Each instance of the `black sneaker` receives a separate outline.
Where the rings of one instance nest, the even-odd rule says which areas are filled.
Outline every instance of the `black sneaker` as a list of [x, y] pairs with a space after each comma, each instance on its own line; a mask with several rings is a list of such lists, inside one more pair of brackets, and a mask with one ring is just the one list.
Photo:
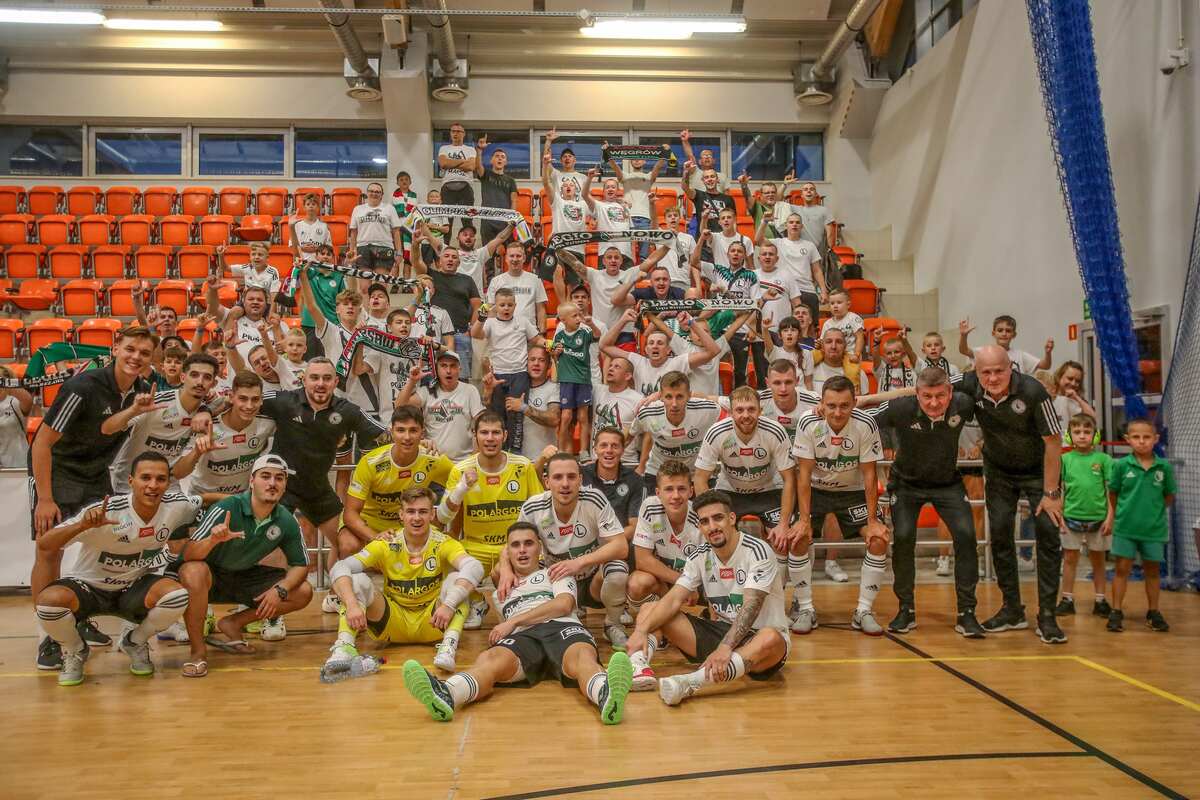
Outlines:
[[1109, 613], [1106, 629], [1110, 632], [1123, 632], [1123, 612], [1118, 609], [1114, 609]]
[[1054, 615], [1061, 616], [1074, 615], [1076, 610], [1073, 598], [1071, 597], [1064, 596], [1057, 605], [1054, 610]]
[[907, 633], [913, 630], [918, 626], [914, 609], [902, 606], [898, 612], [888, 625], [888, 631], [894, 633]]
[[1148, 611], [1146, 615], [1146, 625], [1152, 630], [1156, 632], [1168, 632], [1170, 627], [1159, 610], [1155, 609]]
[[1112, 608], [1106, 599], [1101, 598], [1094, 603], [1092, 614], [1095, 616], [1106, 618], [1111, 614]]
[[61, 669], [62, 665], [62, 652], [60, 644], [46, 635], [39, 643], [37, 659], [37, 666], [38, 670], [53, 671]]
[[955, 626], [955, 631], [966, 638], [975, 639], [985, 638], [986, 634], [984, 627], [977, 620], [974, 610], [968, 610], [958, 614]]
[[77, 624], [77, 631], [86, 644], [99, 647], [109, 647], [112, 643], [111, 637], [100, 631], [89, 619]]
[[997, 633], [1009, 630], [1025, 630], [1028, 626], [1023, 606], [1012, 607], [1004, 606], [994, 615], [981, 625], [987, 633]]
[[1055, 616], [1053, 612], [1050, 613], [1039, 613], [1036, 631], [1038, 636], [1042, 642], [1049, 644], [1062, 644], [1067, 642], [1067, 636], [1062, 630], [1058, 624]]

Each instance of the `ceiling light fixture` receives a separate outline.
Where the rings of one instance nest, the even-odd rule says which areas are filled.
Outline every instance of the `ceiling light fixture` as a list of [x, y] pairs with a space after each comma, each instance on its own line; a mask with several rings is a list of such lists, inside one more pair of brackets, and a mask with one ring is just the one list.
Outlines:
[[10, 8], [1, 8], [0, 13], [0, 23], [47, 24], [92, 25], [100, 25], [105, 21], [105, 17], [100, 13], [87, 11], [68, 11]]
[[694, 34], [712, 33], [716, 34], [743, 33], [747, 27], [744, 18], [738, 17], [697, 19], [641, 17], [595, 18], [591, 24], [580, 28], [581, 35], [590, 38], [680, 40], [689, 39]]
[[104, 21], [103, 26], [110, 29], [129, 30], [195, 32], [214, 32], [222, 30], [224, 26], [222, 22], [215, 20], [194, 19], [140, 18], [112, 18]]

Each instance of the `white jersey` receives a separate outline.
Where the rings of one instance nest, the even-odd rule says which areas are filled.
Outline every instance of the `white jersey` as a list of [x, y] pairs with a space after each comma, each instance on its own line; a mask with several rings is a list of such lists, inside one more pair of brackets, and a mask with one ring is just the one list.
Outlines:
[[[619, 200], [611, 202], [600, 200], [594, 200], [592, 206], [597, 231], [618, 232], [626, 232], [631, 228], [629, 214], [623, 202]], [[632, 242], [614, 242], [604, 247], [615, 246], [626, 258], [632, 258]]]
[[[497, 594], [493, 591], [493, 603], [503, 620], [507, 620], [519, 614], [535, 609], [565, 594], [577, 599], [577, 584], [574, 578], [569, 577], [551, 581], [547, 569], [540, 569], [531, 574], [519, 579], [504, 601], [500, 601]], [[551, 621], [566, 623], [579, 623], [574, 607], [569, 615], [556, 618]], [[518, 633], [532, 626], [522, 626], [515, 629], [512, 633]]]
[[792, 410], [785, 412], [780, 409], [770, 389], [759, 390], [759, 397], [762, 411], [761, 416], [776, 422], [784, 428], [787, 433], [789, 441], [793, 441], [800, 419], [807, 414], [814, 413], [820, 402], [820, 396], [797, 386], [795, 391], [796, 403]]
[[721, 411], [718, 404], [708, 399], [694, 398], [687, 401], [683, 419], [677, 424], [668, 420], [665, 406], [661, 400], [646, 404], [637, 414], [631, 431], [637, 436], [649, 433], [652, 439], [652, 445], [646, 469], [646, 475], [657, 475], [658, 468], [667, 460], [679, 460], [692, 467], [702, 445], [703, 437], [720, 416]]
[[690, 260], [691, 255], [696, 246], [696, 238], [685, 232], [677, 232], [675, 240], [667, 243], [668, 251], [658, 263], [666, 267], [670, 276], [671, 285], [686, 289], [691, 287], [692, 283]]
[[822, 261], [818, 248], [811, 242], [803, 238], [793, 241], [784, 237], [769, 240], [775, 245], [779, 258], [778, 269], [788, 272], [797, 281], [802, 292], [817, 293], [817, 287], [814, 281], [813, 267], [821, 268]]
[[[279, 381], [273, 382], [261, 377], [263, 384], [263, 392], [274, 391], [284, 391], [299, 388], [302, 384], [302, 372], [305, 365], [294, 365], [287, 358], [280, 356], [273, 366]], [[298, 375], [297, 370], [301, 371]]]
[[309, 223], [304, 217], [298, 217], [291, 222], [291, 235], [302, 253], [307, 254], [309, 258], [313, 257], [319, 245], [324, 244], [332, 246], [332, 240], [330, 231], [326, 223], [319, 219]]
[[882, 460], [882, 446], [878, 427], [870, 416], [855, 409], [843, 429], [835, 433], [822, 417], [810, 413], [801, 419], [794, 443], [792, 454], [796, 460], [808, 459], [816, 462], [811, 474], [811, 487], [826, 491], [862, 491], [864, 487], [860, 464]]
[[[544, 553], [543, 558], [548, 566], [561, 561], [583, 556], [600, 548], [602, 540], [624, 535], [624, 526], [617, 520], [614, 510], [601, 490], [591, 487], [581, 487], [576, 505], [568, 519], [560, 519], [554, 507], [552, 491], [545, 491], [528, 498], [521, 507], [518, 520], [532, 524], [537, 527]], [[600, 565], [595, 565], [576, 575], [576, 579], [585, 579], [594, 574]]]
[[621, 458], [622, 463], [636, 467], [640, 460], [640, 441], [630, 434], [637, 406], [644, 399], [644, 395], [631, 388], [613, 393], [605, 384], [596, 384], [593, 391], [593, 412], [594, 416], [593, 433], [610, 426], [618, 428], [626, 434], [628, 441]]
[[488, 285], [487, 302], [495, 305], [495, 297], [497, 289], [506, 288], [513, 292], [516, 303], [515, 318], [530, 319], [536, 323], [537, 304], [548, 302], [547, 293], [541, 279], [533, 273], [522, 271], [517, 277], [506, 271], [494, 277]]
[[[1011, 348], [1007, 352], [1014, 370], [1029, 375], [1033, 375], [1037, 370], [1040, 363], [1040, 359], [1032, 354], [1022, 350]], [[969, 358], [974, 361], [982, 347], [975, 347], [972, 354]]]
[[402, 228], [402, 223], [392, 205], [383, 203], [375, 207], [365, 203], [357, 206], [353, 209], [349, 225], [350, 231], [357, 231], [355, 242], [357, 247], [368, 245], [394, 249], [394, 239], [392, 233], [394, 229]]
[[661, 365], [656, 366], [646, 357], [638, 353], [629, 352], [624, 355], [633, 367], [634, 377], [633, 388], [645, 395], [650, 395], [658, 391], [661, 378], [669, 372], [676, 371], [686, 375], [691, 372], [688, 353], [686, 352], [668, 357]]
[[[792, 298], [798, 298], [804, 289], [800, 283], [791, 272], [777, 267], [776, 269], [769, 271], [760, 268], [756, 271], [758, 278], [757, 291], [754, 298], [764, 300], [761, 312], [764, 318], [770, 318], [772, 329], [776, 330], [783, 319], [793, 316], [792, 305]], [[767, 292], [773, 292], [776, 297], [770, 298]], [[777, 346], [776, 350], [782, 350]]]
[[676, 530], [668, 517], [664, 504], [656, 495], [644, 499], [640, 509], [632, 541], [634, 546], [650, 550], [666, 566], [676, 571], [681, 571], [686, 561], [703, 543], [699, 530], [699, 520], [689, 500], [685, 520], [681, 530]]
[[[187, 480], [187, 489], [190, 494], [200, 495], [212, 493], [235, 494], [245, 491], [249, 485], [252, 466], [257, 457], [269, 449], [276, 426], [274, 420], [263, 416], [256, 416], [247, 427], [239, 431], [227, 426], [224, 415], [212, 424], [212, 439], [215, 444], [223, 444], [223, 448], [211, 450], [200, 456]], [[183, 453], [191, 454], [190, 448]]]
[[261, 272], [256, 269], [249, 263], [241, 265], [235, 265], [230, 268], [233, 275], [243, 278], [245, 288], [258, 287], [268, 292], [268, 300], [272, 301], [280, 289], [282, 282], [281, 276], [276, 268], [268, 264]]
[[[117, 525], [103, 525], [83, 532], [71, 541], [81, 545], [73, 566], [64, 577], [75, 578], [105, 591], [121, 591], [140, 578], [167, 565], [169, 554], [165, 545], [173, 534], [196, 522], [201, 508], [200, 498], [169, 491], [163, 495], [157, 512], [148, 520], [141, 519], [133, 508], [131, 495], [115, 495], [108, 499], [107, 517], [116, 521]], [[90, 504], [62, 524], [67, 525], [79, 523], [88, 510], [102, 505], [101, 501]]]
[[825, 320], [820, 329], [821, 336], [831, 329], [841, 330], [846, 340], [848, 351], [853, 348], [857, 332], [864, 330], [864, 323], [862, 317], [854, 312], [848, 312], [841, 320], [831, 317]]
[[687, 560], [676, 584], [690, 591], [702, 590], [711, 612], [719, 619], [732, 624], [743, 606], [745, 590], [758, 590], [766, 593], [765, 601], [752, 625], [753, 629], [773, 628], [783, 631], [786, 642], [789, 622], [784, 606], [784, 592], [775, 554], [761, 539], [738, 532], [739, 541], [728, 561], [722, 562], [708, 543], [701, 544]]
[[237, 318], [235, 336], [242, 341], [236, 347], [239, 356], [248, 364], [250, 352], [259, 345], [271, 346], [269, 342], [264, 342], [263, 338], [258, 329], [259, 322], [264, 320], [254, 321], [243, 315]]
[[166, 457], [172, 467], [178, 459], [192, 438], [191, 414], [184, 409], [180, 401], [180, 390], [155, 393], [154, 400], [155, 404], [166, 404], [164, 408], [134, 417], [127, 426], [128, 435], [109, 468], [113, 487], [119, 487], [122, 493], [129, 491], [127, 480], [131, 463], [136, 456], [147, 451], [159, 453]]
[[714, 424], [705, 436], [695, 463], [696, 468], [713, 472], [720, 465], [720, 474], [716, 488], [739, 494], [757, 493], [781, 488], [783, 484], [781, 472], [795, 467], [790, 452], [791, 443], [784, 428], [776, 422], [761, 417], [748, 442], [743, 440], [731, 416]]
[[[610, 275], [606, 269], [588, 269], [586, 279], [590, 294], [594, 321], [608, 330], [618, 324], [624, 311], [623, 308], [612, 306], [611, 297], [615, 292], [629, 276], [629, 271], [620, 272], [616, 275]], [[624, 329], [632, 332], [632, 326], [628, 326]]]
[[473, 448], [473, 441], [470, 430], [471, 420], [484, 409], [478, 388], [461, 380], [454, 389], [449, 391], [438, 387], [436, 393], [423, 386], [417, 388], [413, 396], [420, 400], [425, 418], [426, 433], [435, 443], [440, 451], [456, 462], [470, 455]]
[[[521, 453], [532, 461], [536, 460], [547, 446], [557, 444], [557, 424], [546, 426], [525, 416], [523, 440]], [[536, 411], [543, 412], [558, 406], [560, 401], [559, 383], [548, 380], [539, 386], [531, 386], [527, 392], [525, 402]]]

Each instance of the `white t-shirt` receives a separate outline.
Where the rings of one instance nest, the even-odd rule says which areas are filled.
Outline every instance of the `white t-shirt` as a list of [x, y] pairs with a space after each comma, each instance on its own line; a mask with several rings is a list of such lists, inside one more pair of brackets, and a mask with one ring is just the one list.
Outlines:
[[[518, 520], [532, 524], [537, 528], [547, 566], [565, 560], [585, 555], [599, 548], [605, 539], [624, 535], [624, 527], [617, 519], [613, 509], [601, 490], [591, 487], [580, 487], [577, 502], [568, 519], [560, 519], [554, 507], [552, 491], [545, 491], [528, 498], [521, 507]], [[599, 568], [598, 564], [575, 575], [576, 580], [588, 578]]]
[[297, 217], [291, 223], [292, 230], [291, 235], [298, 244], [300, 250], [310, 258], [314, 258], [317, 247], [322, 244], [332, 245], [331, 233], [326, 223], [319, 219], [309, 223], [304, 217]]
[[556, 206], [561, 197], [561, 190], [563, 185], [569, 182], [574, 184], [575, 190], [574, 196], [581, 204], [582, 189], [586, 176], [577, 171], [566, 172], [552, 167], [551, 174], [551, 183], [555, 191], [555, 200]]
[[696, 468], [712, 472], [721, 467], [716, 488], [740, 494], [762, 492], [783, 487], [781, 472], [795, 467], [790, 453], [790, 441], [784, 428], [776, 422], [760, 417], [756, 429], [751, 435], [749, 441], [743, 441], [732, 417], [727, 417], [714, 424], [705, 436], [695, 463]]
[[29, 445], [26, 429], [27, 417], [21, 410], [20, 404], [15, 396], [9, 395], [0, 400], [0, 468], [25, 468], [27, 464], [27, 456]]
[[628, 441], [621, 457], [621, 463], [636, 467], [640, 459], [640, 443], [638, 439], [629, 435], [634, 419], [634, 412], [640, 402], [644, 399], [644, 395], [631, 388], [627, 388], [619, 392], [611, 392], [605, 384], [595, 384], [593, 390], [593, 411], [594, 417], [593, 432], [609, 426], [618, 428], [627, 434]]
[[250, 352], [260, 344], [269, 346], [268, 342], [264, 342], [257, 325], [263, 320], [254, 321], [243, 315], [236, 320], [236, 337], [242, 340], [236, 349], [241, 358], [248, 363]]
[[457, 272], [472, 278], [481, 297], [484, 297], [484, 283], [485, 265], [489, 257], [486, 245], [470, 251], [460, 250], [460, 262]]
[[793, 241], [785, 237], [770, 239], [775, 246], [779, 257], [777, 269], [791, 272], [799, 284], [802, 292], [816, 293], [817, 289], [813, 276], [813, 265], [821, 269], [821, 257], [816, 245], [804, 238]]
[[[1014, 369], [1019, 372], [1032, 376], [1037, 370], [1040, 359], [1032, 354], [1022, 350], [1011, 348], [1007, 351]], [[972, 362], [982, 347], [973, 348]]]
[[[813, 391], [819, 395], [825, 381], [832, 377], [837, 376], [847, 377], [844, 367], [834, 367], [825, 360], [813, 367]], [[865, 370], [860, 369], [858, 375], [858, 394], [865, 394], [869, 392], [869, 380]]]
[[861, 491], [864, 487], [860, 464], [879, 461], [883, 456], [879, 430], [874, 420], [867, 414], [854, 409], [844, 428], [835, 433], [822, 417], [810, 413], [800, 420], [791, 455], [797, 460], [808, 459], [816, 461], [811, 474], [811, 487], [826, 491]]
[[403, 226], [392, 204], [384, 203], [374, 207], [365, 203], [357, 206], [353, 209], [348, 229], [357, 231], [356, 246], [371, 245], [389, 248], [394, 248], [393, 230]]
[[743, 533], [738, 533], [739, 542], [728, 562], [722, 562], [708, 543], [702, 544], [688, 557], [681, 575], [676, 584], [690, 591], [696, 591], [701, 589], [711, 611], [719, 619], [732, 624], [736, 619], [742, 607], [746, 589], [766, 592], [765, 601], [752, 625], [753, 629], [772, 628], [779, 630], [787, 642], [789, 621], [784, 608], [785, 600], [783, 586], [774, 552], [761, 540]]
[[[622, 201], [613, 201], [593, 200], [593, 213], [598, 231], [619, 232], [627, 232], [631, 227], [628, 211]], [[632, 258], [632, 242], [615, 242], [605, 245], [605, 249], [610, 246], [615, 246], [626, 258]]]
[[727, 237], [720, 231], [713, 234], [711, 238], [711, 247], [713, 254], [713, 264], [729, 265], [728, 251], [731, 245], [739, 242], [745, 246], [747, 255], [746, 264], [751, 264], [750, 258], [754, 253], [753, 241], [748, 237], [737, 232], [733, 236]]
[[853, 348], [857, 332], [864, 329], [863, 318], [854, 312], [848, 312], [842, 319], [831, 317], [825, 320], [820, 329], [820, 336], [824, 335], [828, 330], [833, 329], [841, 330], [845, 337], [848, 351]]
[[364, 326], [387, 332], [388, 327], [386, 315], [382, 318], [372, 316], [368, 313], [363, 316], [361, 324]]
[[[381, 422], [384, 414], [390, 415], [395, 399], [408, 381], [409, 373], [415, 363], [411, 359], [387, 353], [377, 353], [377, 359], [366, 360], [372, 370], [371, 378], [374, 382], [376, 395], [379, 399]], [[364, 352], [364, 360], [368, 353]]]
[[811, 349], [801, 347], [797, 352], [787, 351], [783, 346], [774, 346], [768, 357], [768, 361], [773, 361], [779, 359], [790, 361], [796, 368], [797, 375], [802, 384], [805, 376], [813, 375], [814, 369], [814, 361]]
[[[526, 416], [524, 420], [523, 440], [521, 453], [532, 461], [537, 459], [546, 447], [557, 443], [557, 425], [543, 425]], [[559, 383], [548, 380], [539, 386], [531, 386], [526, 395], [526, 403], [535, 410], [541, 412], [557, 408], [560, 402]]]
[[420, 305], [410, 309], [412, 316], [411, 335], [415, 337], [427, 337], [436, 339], [440, 342], [443, 337], [454, 333], [453, 323], [447, 311], [439, 306], [429, 305]]
[[[477, 152], [474, 147], [464, 143], [460, 145], [447, 144], [440, 146], [438, 152], [439, 159], [443, 156], [457, 160], [477, 158]], [[442, 175], [443, 185], [473, 181], [474, 176], [472, 172], [463, 168], [442, 168]]]
[[[730, 346], [726, 337], [722, 336], [714, 340], [719, 352], [718, 356], [691, 369], [690, 378], [692, 393], [699, 395], [721, 395], [720, 370], [720, 365], [723, 358], [731, 352]], [[672, 337], [671, 344], [673, 351], [686, 354], [704, 349], [677, 334]]]
[[[188, 492], [197, 495], [212, 493], [235, 494], [248, 489], [253, 462], [269, 448], [276, 426], [274, 420], [263, 416], [257, 416], [243, 430], [235, 430], [227, 425], [224, 415], [213, 423], [212, 438], [214, 443], [223, 444], [223, 448], [211, 450], [199, 457], [190, 475], [184, 479]], [[192, 450], [190, 446], [183, 454], [188, 455]]]
[[527, 371], [528, 341], [539, 334], [534, 322], [526, 317], [515, 316], [507, 321], [492, 317], [485, 320], [483, 326], [484, 337], [488, 344], [493, 371], [496, 375], [518, 373]]
[[611, 275], [604, 269], [588, 269], [587, 274], [587, 284], [590, 291], [593, 314], [593, 318], [598, 324], [602, 324], [606, 329], [610, 329], [619, 322], [624, 310], [613, 306], [611, 299], [613, 294], [629, 276], [629, 270], [619, 272], [616, 276]]
[[475, 416], [484, 409], [478, 389], [461, 380], [453, 390], [447, 391], [439, 387], [435, 396], [427, 387], [419, 386], [413, 395], [422, 403], [427, 435], [434, 441], [440, 451], [456, 462], [470, 455], [474, 445], [470, 429], [471, 423]]
[[[792, 272], [778, 268], [768, 272], [760, 268], [756, 272], [759, 280], [755, 299], [766, 299], [761, 310], [764, 318], [771, 318], [773, 329], [777, 330], [780, 323], [785, 318], [793, 316], [791, 298], [799, 297], [801, 292], [805, 291]], [[776, 297], [772, 299], [767, 299], [768, 290], [774, 290]]]
[[690, 263], [690, 257], [696, 246], [696, 238], [685, 232], [677, 232], [673, 245], [668, 241], [668, 251], [659, 262], [668, 269], [672, 286], [683, 288], [690, 288], [692, 283]]
[[487, 294], [487, 302], [494, 305], [496, 291], [501, 288], [508, 288], [515, 294], [516, 306], [514, 317], [529, 319], [537, 323], [536, 304], [547, 302], [547, 296], [543, 282], [538, 276], [530, 272], [522, 271], [515, 277], [506, 270], [493, 278], [488, 287]]
[[[523, 578], [518, 578], [516, 585], [512, 588], [504, 601], [500, 601], [496, 592], [492, 592], [493, 604], [501, 616], [505, 620], [534, 609], [565, 594], [577, 600], [577, 584], [574, 578], [568, 577], [551, 581], [547, 569], [540, 569]], [[579, 623], [574, 606], [569, 615], [548, 620], [563, 623]], [[513, 633], [518, 633], [532, 627], [527, 625], [515, 628]]]
[[[579, 200], [566, 200], [559, 196], [552, 199], [552, 232], [556, 233], [585, 231], [588, 209], [585, 201]], [[583, 247], [570, 248], [574, 252], [583, 252]]]
[[263, 381], [263, 391], [283, 391], [299, 388], [302, 383], [302, 376], [296, 372], [303, 370], [303, 366], [298, 367], [290, 362], [287, 358], [281, 356], [275, 361], [274, 368], [278, 379], [276, 383], [261, 377]]
[[229, 268], [232, 274], [243, 278], [245, 287], [259, 287], [268, 292], [268, 302], [272, 300], [279, 291], [282, 282], [278, 270], [269, 264], [265, 266], [261, 272], [255, 269], [250, 263], [239, 265], [234, 265]]
[[634, 377], [633, 388], [646, 396], [658, 391], [660, 379], [668, 372], [677, 371], [688, 375], [691, 371], [687, 352], [668, 357], [664, 363], [659, 366], [654, 366], [649, 359], [639, 353], [627, 353], [626, 357], [630, 362], [633, 368]]
[[689, 466], [693, 465], [702, 445], [703, 437], [721, 415], [719, 404], [706, 399], [694, 398], [687, 401], [683, 420], [677, 424], [668, 420], [665, 407], [661, 400], [646, 404], [636, 415], [632, 429], [633, 434], [640, 439], [642, 434], [649, 433], [653, 442], [646, 469], [646, 475], [656, 475], [659, 467], [665, 460], [680, 460]]
[[649, 192], [653, 184], [650, 172], [627, 169], [623, 171], [622, 187], [624, 192], [624, 199], [630, 216], [650, 219], [654, 216], [651, 211]]
[[657, 496], [650, 496], [644, 500], [640, 509], [632, 540], [634, 546], [650, 550], [666, 566], [678, 572], [682, 570], [686, 561], [699, 547], [703, 542], [699, 529], [699, 521], [690, 501], [687, 505], [686, 514], [682, 529], [676, 530], [668, 517], [665, 506]]

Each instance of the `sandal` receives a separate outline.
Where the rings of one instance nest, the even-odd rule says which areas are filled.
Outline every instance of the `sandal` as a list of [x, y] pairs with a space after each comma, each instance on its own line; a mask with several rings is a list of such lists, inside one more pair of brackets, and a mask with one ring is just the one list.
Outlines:
[[205, 638], [205, 643], [209, 646], [213, 647], [226, 653], [237, 655], [249, 655], [255, 652], [254, 648], [247, 642], [241, 639], [233, 640], [217, 639], [214, 637], [210, 636]]
[[203, 660], [192, 662], [185, 662], [182, 667], [182, 676], [192, 678], [201, 678], [206, 676], [208, 672], [207, 662]]

